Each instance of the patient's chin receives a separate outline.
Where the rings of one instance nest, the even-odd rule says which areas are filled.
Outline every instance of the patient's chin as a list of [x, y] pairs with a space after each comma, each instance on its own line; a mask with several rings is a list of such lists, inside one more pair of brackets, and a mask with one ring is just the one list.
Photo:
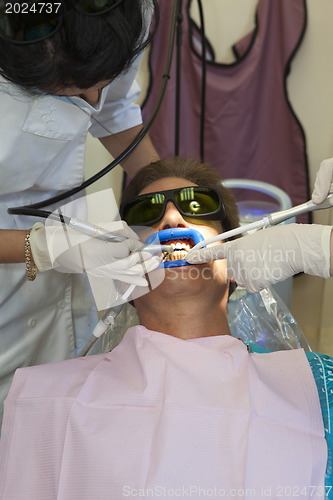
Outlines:
[[210, 263], [202, 264], [178, 267], [165, 268], [165, 278], [161, 286], [167, 287], [175, 292], [172, 293], [178, 293], [179, 290], [185, 290], [190, 296], [197, 291], [201, 291], [207, 288], [214, 289], [219, 289], [219, 294], [221, 289], [229, 283], [225, 266], [217, 266], [212, 262]]

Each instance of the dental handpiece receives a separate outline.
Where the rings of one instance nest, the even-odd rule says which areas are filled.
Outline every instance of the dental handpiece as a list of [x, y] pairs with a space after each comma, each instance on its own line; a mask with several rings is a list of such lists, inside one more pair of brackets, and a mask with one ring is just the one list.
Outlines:
[[311, 199], [307, 202], [288, 209], [272, 213], [255, 222], [230, 230], [210, 238], [204, 240], [200, 242], [189, 251], [192, 252], [212, 243], [227, 239], [252, 230], [262, 228], [280, 223], [290, 218], [295, 217], [304, 213], [310, 212], [323, 209], [332, 208], [333, 204], [333, 192], [326, 199], [323, 203], [316, 205]]
[[[126, 240], [127, 238], [123, 236], [115, 235], [106, 231], [102, 228], [96, 225], [90, 224], [86, 222], [76, 218], [63, 217], [65, 222], [71, 228], [88, 236], [109, 242], [121, 242]], [[171, 245], [159, 245], [146, 245], [143, 247], [134, 251], [135, 252], [147, 251], [153, 253], [166, 252], [170, 254], [173, 253], [174, 249]]]

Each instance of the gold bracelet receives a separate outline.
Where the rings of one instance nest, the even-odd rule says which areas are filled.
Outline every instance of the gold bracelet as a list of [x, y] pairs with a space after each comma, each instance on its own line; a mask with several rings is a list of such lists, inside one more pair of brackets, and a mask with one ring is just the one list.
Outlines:
[[26, 272], [27, 278], [30, 282], [31, 281], [35, 280], [37, 273], [37, 266], [31, 261], [32, 253], [31, 255], [30, 237], [31, 229], [26, 231], [25, 240], [25, 258]]

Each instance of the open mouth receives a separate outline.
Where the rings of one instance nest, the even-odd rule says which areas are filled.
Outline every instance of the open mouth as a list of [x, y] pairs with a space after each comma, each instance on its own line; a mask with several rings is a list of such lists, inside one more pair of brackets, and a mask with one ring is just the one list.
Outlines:
[[176, 240], [170, 240], [165, 242], [165, 244], [169, 245], [173, 248], [174, 252], [170, 254], [166, 252], [163, 252], [163, 258], [162, 262], [166, 262], [185, 259], [186, 254], [190, 251], [190, 249], [194, 247], [195, 245], [192, 239], [187, 240], [185, 239], [180, 239]]
[[204, 239], [200, 232], [192, 228], [172, 228], [160, 231], [151, 235], [146, 239], [145, 244], [156, 244], [161, 243], [171, 245], [175, 251], [171, 254], [166, 253], [168, 252], [163, 252], [161, 267], [178, 267], [187, 265], [191, 265], [185, 261], [185, 257], [191, 248]]

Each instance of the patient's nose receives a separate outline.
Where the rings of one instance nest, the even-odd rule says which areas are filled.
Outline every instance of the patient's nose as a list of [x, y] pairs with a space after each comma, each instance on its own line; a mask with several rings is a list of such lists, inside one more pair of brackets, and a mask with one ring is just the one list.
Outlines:
[[188, 226], [180, 213], [176, 207], [173, 203], [174, 202], [169, 201], [167, 204], [165, 212], [163, 216], [163, 217], [159, 223], [159, 231], [162, 230], [175, 227], [188, 227]]

